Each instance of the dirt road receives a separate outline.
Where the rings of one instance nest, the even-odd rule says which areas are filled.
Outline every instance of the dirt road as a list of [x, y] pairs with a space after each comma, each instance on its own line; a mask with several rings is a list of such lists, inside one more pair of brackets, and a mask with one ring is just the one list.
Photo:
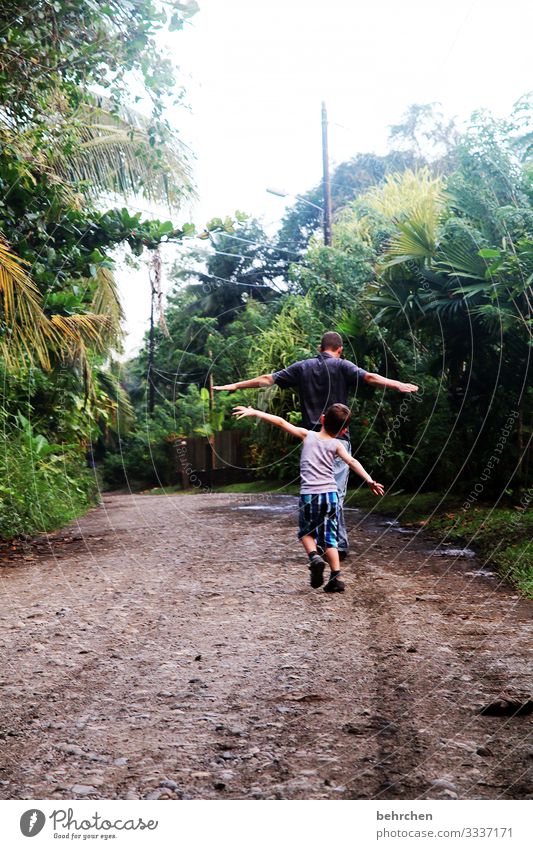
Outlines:
[[355, 511], [347, 513], [354, 553], [343, 571], [347, 592], [331, 596], [309, 589], [306, 565], [295, 536], [295, 498], [209, 494], [181, 497], [110, 495], [75, 526], [43, 540], [21, 557], [3, 561], [0, 636], [4, 660], [0, 689], [0, 798], [251, 798], [255, 799], [432, 798], [533, 798], [533, 714], [488, 717], [477, 712], [507, 690], [531, 697], [533, 604], [519, 599], [494, 577], [472, 574], [481, 568], [474, 559], [432, 555], [432, 542]]

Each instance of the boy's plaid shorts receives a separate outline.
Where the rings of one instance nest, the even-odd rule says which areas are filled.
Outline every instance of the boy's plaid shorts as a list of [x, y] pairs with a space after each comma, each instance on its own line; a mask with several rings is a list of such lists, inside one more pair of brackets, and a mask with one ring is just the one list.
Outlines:
[[336, 490], [328, 493], [312, 494], [301, 494], [299, 502], [299, 521], [298, 540], [307, 534], [314, 537], [317, 544], [324, 548], [338, 548], [338, 522], [337, 518], [338, 502], [338, 494]]

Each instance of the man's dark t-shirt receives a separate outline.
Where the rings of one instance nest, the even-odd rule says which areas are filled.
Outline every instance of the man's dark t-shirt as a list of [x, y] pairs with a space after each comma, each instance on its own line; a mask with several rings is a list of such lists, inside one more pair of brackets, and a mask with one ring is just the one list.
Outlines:
[[349, 390], [357, 386], [358, 380], [363, 380], [368, 372], [349, 361], [338, 358], [327, 352], [321, 352], [316, 357], [296, 362], [283, 369], [272, 374], [273, 381], [281, 388], [295, 387], [298, 391], [302, 415], [302, 426], [308, 429], [320, 429], [320, 417], [332, 403], [347, 404]]

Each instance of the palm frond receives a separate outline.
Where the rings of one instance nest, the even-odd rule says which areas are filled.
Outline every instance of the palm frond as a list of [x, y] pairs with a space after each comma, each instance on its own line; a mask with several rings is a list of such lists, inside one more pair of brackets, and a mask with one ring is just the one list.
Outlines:
[[120, 324], [123, 314], [113, 276], [107, 269], [100, 269], [93, 301], [94, 313], [67, 315], [55, 314], [47, 318], [42, 307], [42, 295], [26, 271], [27, 263], [15, 254], [0, 236], [0, 357], [7, 370], [18, 370], [22, 363], [38, 363], [48, 371], [51, 366], [50, 354], [66, 359], [81, 371], [87, 394], [91, 390], [93, 383], [90, 363], [88, 357], [89, 349], [100, 354], [107, 352], [110, 341], [115, 342], [120, 338]]
[[49, 317], [56, 349], [60, 356], [78, 370], [84, 386], [86, 400], [94, 395], [94, 385], [93, 374], [89, 358], [89, 348], [101, 354], [106, 351], [106, 342], [111, 322], [109, 316], [92, 314], [78, 314], [66, 316], [56, 314]]
[[470, 309], [470, 315], [476, 317], [482, 321], [486, 326], [494, 331], [507, 332], [520, 325], [520, 321], [515, 311], [510, 308], [499, 305], [481, 304]]
[[121, 324], [125, 317], [118, 290], [116, 281], [112, 272], [108, 269], [104, 267], [98, 267], [96, 274], [96, 286], [91, 305], [91, 311], [95, 314], [108, 316], [109, 320], [109, 334], [108, 339], [109, 343], [115, 346], [119, 346], [123, 337], [123, 332]]
[[74, 359], [89, 346], [99, 353], [105, 352], [106, 335], [110, 329], [111, 320], [108, 315], [88, 313], [86, 314], [76, 314], [67, 316], [55, 314], [50, 317], [50, 321], [53, 336], [57, 344], [57, 348], [69, 357]]
[[13, 369], [21, 359], [28, 358], [31, 363], [36, 359], [45, 369], [50, 367], [47, 344], [48, 331], [46, 318], [41, 308], [42, 300], [39, 290], [26, 271], [26, 263], [11, 250], [0, 236], [0, 353], [7, 367]]
[[380, 318], [405, 316], [409, 313], [423, 314], [425, 310], [421, 300], [417, 293], [410, 292], [402, 293], [398, 292], [391, 296], [381, 295], [369, 297], [367, 302], [381, 308], [373, 320], [379, 324]]
[[384, 183], [371, 189], [361, 197], [360, 201], [388, 220], [400, 219], [409, 219], [414, 214], [427, 218], [437, 218], [444, 204], [444, 182], [442, 178], [433, 176], [429, 169], [425, 167], [415, 171], [411, 170], [388, 175]]
[[411, 262], [427, 267], [437, 248], [439, 226], [444, 207], [444, 183], [441, 177], [434, 177], [426, 167], [417, 171], [407, 171], [401, 174], [389, 175], [384, 184], [371, 190], [363, 196], [362, 200], [367, 208], [372, 210], [393, 224], [396, 231], [391, 238], [380, 266], [381, 270]]
[[406, 263], [410, 261], [428, 261], [434, 256], [436, 249], [436, 220], [433, 215], [427, 216], [419, 212], [413, 214], [408, 221], [395, 221], [398, 232], [390, 240], [385, 256], [384, 267]]
[[458, 288], [451, 291], [454, 296], [459, 296], [467, 300], [480, 295], [486, 296], [490, 296], [495, 290], [494, 284], [485, 282], [483, 283], [462, 285]]
[[487, 267], [487, 262], [480, 257], [478, 252], [479, 248], [474, 245], [470, 246], [459, 241], [455, 240], [441, 245], [437, 254], [435, 266], [457, 277], [468, 277], [473, 279], [484, 280]]
[[116, 281], [112, 272], [108, 269], [104, 267], [99, 267], [96, 274], [97, 287], [96, 287], [92, 302], [92, 311], [97, 314], [107, 314], [114, 322], [119, 323], [125, 318], [117, 287]]
[[98, 193], [112, 192], [127, 196], [140, 193], [150, 200], [166, 202], [170, 207], [178, 208], [184, 198], [193, 195], [190, 166], [185, 146], [172, 137], [164, 144], [154, 145], [147, 118], [131, 110], [123, 110], [121, 115], [111, 112], [102, 98], [81, 104], [70, 129], [74, 139], [70, 153], [61, 152], [53, 161], [53, 166], [66, 181], [86, 181]]
[[424, 301], [423, 312], [426, 314], [436, 314], [440, 318], [444, 317], [448, 314], [456, 313], [465, 309], [465, 303], [460, 297], [450, 297], [436, 298], [429, 294], [424, 297]]

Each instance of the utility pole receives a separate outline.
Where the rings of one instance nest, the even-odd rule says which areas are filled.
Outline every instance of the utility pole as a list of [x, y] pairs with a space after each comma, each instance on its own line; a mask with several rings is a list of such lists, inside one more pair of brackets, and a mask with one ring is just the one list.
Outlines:
[[[211, 431], [208, 436], [207, 441], [206, 466], [207, 484], [211, 488], [213, 481], [213, 472], [215, 465], [215, 433]], [[214, 384], [212, 366], [209, 371], [208, 382], [209, 400], [210, 424], [211, 428], [213, 427], [214, 397]], [[213, 354], [209, 347], [208, 354], [211, 365], [213, 362]]]
[[331, 190], [329, 170], [328, 137], [328, 126], [326, 104], [322, 101], [322, 143], [323, 165], [323, 186], [324, 208], [324, 217], [323, 221], [324, 233], [324, 244], [331, 247], [332, 241], [332, 213]]
[[[209, 398], [209, 407], [211, 413], [214, 409], [214, 386], [213, 371], [210, 367], [208, 378]], [[208, 352], [208, 356], [211, 363], [213, 362], [213, 355], [211, 350], [209, 348]]]
[[148, 357], [148, 371], [147, 375], [148, 389], [148, 412], [151, 416], [154, 412], [155, 404], [154, 362], [155, 346], [154, 308], [155, 294], [155, 289], [154, 280], [151, 273], [149, 272], [151, 295], [150, 325], [149, 334]]
[[148, 412], [152, 416], [155, 406], [155, 373], [154, 369], [155, 359], [155, 324], [156, 302], [157, 301], [158, 322], [160, 329], [167, 338], [169, 338], [169, 333], [164, 316], [162, 301], [163, 296], [162, 291], [162, 263], [160, 249], [157, 245], [151, 256], [149, 271], [151, 298], [150, 325], [149, 334], [148, 357], [148, 370], [147, 377], [149, 393], [148, 398]]

